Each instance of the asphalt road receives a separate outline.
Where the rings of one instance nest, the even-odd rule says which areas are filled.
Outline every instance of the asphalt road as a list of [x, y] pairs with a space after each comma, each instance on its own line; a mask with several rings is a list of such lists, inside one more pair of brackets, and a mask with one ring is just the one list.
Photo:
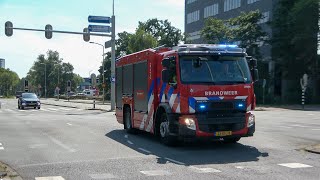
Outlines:
[[262, 111], [255, 112], [257, 120], [255, 136], [241, 139], [238, 144], [225, 144], [208, 142], [183, 144], [177, 147], [167, 147], [159, 143], [157, 139], [143, 132], [137, 135], [126, 134], [111, 112], [94, 111], [45, 105], [39, 110], [30, 109], [24, 110], [18, 110], [16, 100], [6, 100], [0, 99], [2, 106], [0, 110], [0, 161], [8, 164], [13, 168], [26, 180], [50, 180], [127, 179], [173, 179], [177, 180], [194, 179], [300, 179], [320, 180], [320, 155], [303, 151], [302, 149], [309, 145], [320, 143], [320, 111], [302, 111], [284, 110]]

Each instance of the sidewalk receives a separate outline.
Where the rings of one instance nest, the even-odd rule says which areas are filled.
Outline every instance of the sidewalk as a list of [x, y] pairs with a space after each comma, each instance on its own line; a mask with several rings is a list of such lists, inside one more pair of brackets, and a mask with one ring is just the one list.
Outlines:
[[[41, 99], [41, 103], [43, 104], [56, 106], [67, 107], [82, 109], [90, 110], [93, 109], [93, 100], [69, 100], [62, 99], [58, 100], [54, 98], [50, 98], [46, 99]], [[106, 101], [104, 105], [101, 101], [96, 101], [95, 104], [95, 109], [107, 111], [110, 110], [110, 103]]]
[[7, 165], [1, 162], [0, 163], [0, 179], [3, 180], [22, 180], [22, 178], [11, 168]]

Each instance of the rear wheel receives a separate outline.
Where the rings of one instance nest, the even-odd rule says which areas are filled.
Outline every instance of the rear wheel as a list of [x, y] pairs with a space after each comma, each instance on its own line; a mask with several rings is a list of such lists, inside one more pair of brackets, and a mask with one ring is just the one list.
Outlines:
[[135, 131], [132, 126], [131, 111], [132, 110], [128, 107], [126, 107], [124, 113], [124, 129], [126, 129], [126, 132], [129, 133], [134, 133]]
[[224, 143], [233, 144], [233, 143], [237, 143], [241, 138], [242, 137], [237, 137], [233, 138], [224, 138]]
[[37, 108], [40, 109], [40, 106]]
[[177, 139], [177, 137], [170, 135], [169, 124], [169, 120], [166, 113], [163, 113], [160, 118], [160, 124], [159, 133], [161, 141], [164, 144], [170, 146], [176, 145]]

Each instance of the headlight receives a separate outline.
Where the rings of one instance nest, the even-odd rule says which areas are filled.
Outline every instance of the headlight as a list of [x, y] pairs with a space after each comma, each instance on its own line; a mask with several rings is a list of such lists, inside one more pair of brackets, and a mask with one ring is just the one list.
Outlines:
[[248, 118], [248, 122], [247, 127], [252, 127], [250, 126], [254, 125], [255, 121], [255, 117], [254, 114], [250, 114]]
[[41, 104], [39, 100], [37, 103], [39, 106]]
[[184, 121], [184, 122], [187, 127], [188, 128], [193, 130], [197, 130], [196, 129], [195, 121], [193, 119], [189, 118], [185, 118]]

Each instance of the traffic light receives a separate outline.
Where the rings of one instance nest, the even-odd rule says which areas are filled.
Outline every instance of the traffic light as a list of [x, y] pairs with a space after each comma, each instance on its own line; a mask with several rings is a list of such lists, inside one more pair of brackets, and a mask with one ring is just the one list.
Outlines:
[[5, 32], [6, 36], [12, 36], [13, 32], [13, 28], [12, 30], [13, 26], [12, 22], [8, 21], [5, 23]]
[[28, 86], [29, 88], [28, 81], [29, 80], [25, 80], [24, 85], [25, 92], [28, 92]]
[[51, 39], [52, 37], [52, 26], [49, 24], [45, 26], [45, 36], [47, 39]]
[[69, 81], [71, 80], [67, 81], [67, 92], [70, 92], [71, 90], [71, 81]]
[[83, 34], [83, 40], [87, 42], [90, 41], [90, 36], [88, 28], [84, 28], [83, 31], [85, 34]]

